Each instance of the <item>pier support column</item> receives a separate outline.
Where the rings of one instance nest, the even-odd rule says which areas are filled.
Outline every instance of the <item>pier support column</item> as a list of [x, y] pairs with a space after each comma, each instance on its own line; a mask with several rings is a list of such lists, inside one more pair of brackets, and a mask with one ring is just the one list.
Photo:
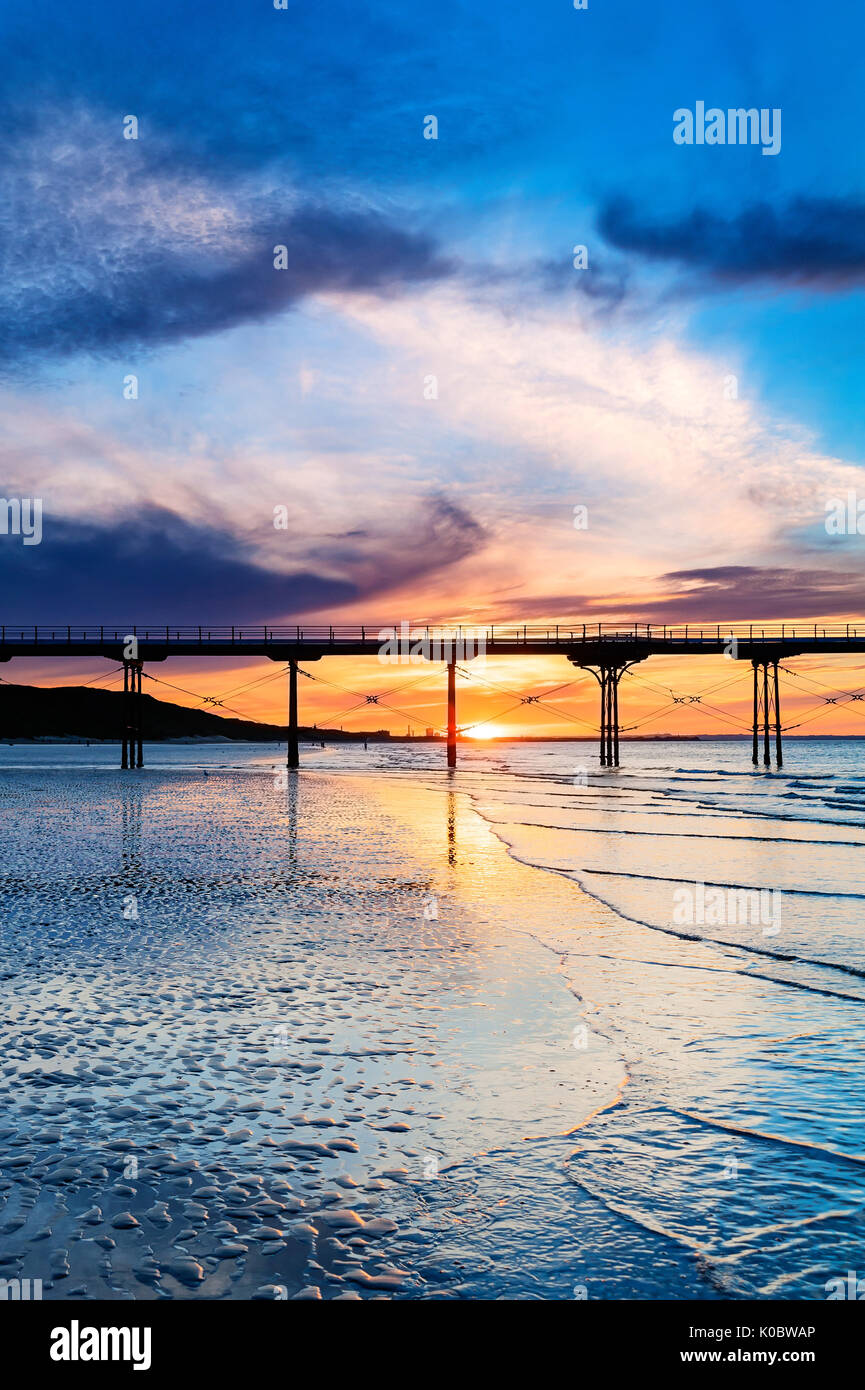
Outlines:
[[289, 660], [289, 696], [288, 719], [287, 764], [288, 769], [297, 769], [299, 765], [298, 720], [297, 675], [297, 664], [296, 660]]
[[766, 767], [771, 766], [770, 743], [769, 702], [769, 678], [768, 669], [770, 664], [766, 661], [763, 665], [763, 706], [764, 714], [763, 737], [763, 762]]
[[773, 661], [774, 695], [775, 731], [776, 755], [776, 764], [778, 769], [782, 768], [783, 762], [780, 717], [779, 693], [778, 680], [778, 661]]
[[601, 701], [600, 740], [600, 760], [601, 766], [612, 765], [612, 753], [610, 736], [611, 708], [609, 671], [608, 667], [602, 667], [600, 671]]
[[122, 711], [122, 739], [121, 770], [127, 770], [129, 766], [129, 727], [130, 677], [129, 662], [123, 661], [123, 675], [124, 679]]
[[753, 713], [752, 730], [753, 734], [752, 745], [752, 762], [753, 766], [758, 766], [759, 726], [759, 692], [758, 661], [752, 661], [753, 673]]
[[143, 764], [142, 689], [142, 669], [143, 663], [139, 660], [124, 660], [123, 719], [121, 770], [141, 768]]
[[761, 734], [763, 745], [763, 766], [771, 767], [771, 739], [774, 732], [776, 766], [780, 769], [783, 765], [778, 676], [778, 661], [771, 659], [752, 659], [754, 675], [753, 694], [752, 762], [755, 767], [759, 764], [759, 749]]
[[601, 765], [610, 767], [619, 765], [618, 691], [619, 669], [613, 666], [604, 666], [602, 670], [602, 714], [601, 737], [606, 757], [602, 746]]
[[448, 700], [447, 723], [447, 767], [456, 768], [456, 736], [457, 732], [456, 717], [456, 695], [455, 686], [456, 666], [454, 662], [448, 662], [448, 681], [447, 694]]
[[137, 720], [136, 724], [137, 738], [137, 768], [143, 768], [143, 704], [142, 689], [143, 663], [139, 662], [137, 666], [137, 694], [136, 698]]
[[619, 766], [619, 740], [620, 732], [618, 702], [618, 687], [621, 676], [634, 662], [621, 664], [604, 664], [597, 668], [587, 667], [599, 682], [601, 696], [600, 709], [600, 732], [599, 745], [600, 765], [606, 767]]

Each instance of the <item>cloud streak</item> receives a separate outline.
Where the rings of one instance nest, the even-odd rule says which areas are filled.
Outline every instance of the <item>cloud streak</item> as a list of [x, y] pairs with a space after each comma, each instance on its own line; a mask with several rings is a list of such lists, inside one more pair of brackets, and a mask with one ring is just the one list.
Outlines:
[[611, 246], [652, 260], [678, 263], [717, 281], [734, 282], [762, 281], [836, 289], [865, 283], [865, 204], [852, 199], [797, 197], [778, 209], [764, 202], [750, 205], [728, 219], [699, 206], [682, 218], [653, 222], [627, 198], [609, 200], [599, 213], [598, 228]]
[[832, 614], [860, 614], [865, 606], [865, 581], [859, 572], [737, 565], [672, 571], [657, 577], [649, 595], [628, 590], [603, 597], [589, 593], [554, 593], [500, 602], [486, 615], [498, 622], [533, 620], [559, 622], [564, 630], [573, 622], [577, 631], [583, 621], [609, 623], [638, 621], [669, 625], [683, 623], [778, 622], [784, 620], [828, 619]]

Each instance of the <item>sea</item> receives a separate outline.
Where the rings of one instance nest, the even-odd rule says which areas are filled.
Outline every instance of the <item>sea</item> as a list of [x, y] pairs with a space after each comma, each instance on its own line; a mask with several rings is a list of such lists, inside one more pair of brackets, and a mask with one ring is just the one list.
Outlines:
[[120, 772], [117, 747], [37, 744], [0, 746], [0, 1279], [27, 1281], [42, 1299], [826, 1300], [833, 1281], [865, 1269], [865, 739], [787, 738], [783, 770], [753, 768], [746, 740], [623, 742], [620, 768], [600, 769], [593, 744], [467, 741], [450, 773], [440, 743], [302, 746], [300, 772], [286, 772], [284, 746], [255, 744], [146, 745], [144, 769]]

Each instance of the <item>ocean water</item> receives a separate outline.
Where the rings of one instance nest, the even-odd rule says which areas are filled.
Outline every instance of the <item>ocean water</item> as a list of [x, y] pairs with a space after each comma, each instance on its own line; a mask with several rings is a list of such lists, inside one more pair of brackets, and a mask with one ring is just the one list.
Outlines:
[[0, 1008], [0, 1277], [42, 1279], [44, 1298], [826, 1298], [826, 1281], [864, 1267], [865, 740], [787, 740], [783, 772], [752, 771], [745, 742], [704, 740], [624, 745], [621, 769], [600, 771], [589, 743], [471, 745], [448, 775], [440, 745], [304, 748], [300, 776], [280, 773], [284, 751], [272, 746], [151, 746], [142, 771], [119, 773], [116, 748], [0, 747]]

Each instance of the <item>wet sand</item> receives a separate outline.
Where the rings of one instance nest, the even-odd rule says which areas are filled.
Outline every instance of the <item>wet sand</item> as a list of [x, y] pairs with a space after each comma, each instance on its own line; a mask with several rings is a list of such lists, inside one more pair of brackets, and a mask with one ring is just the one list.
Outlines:
[[504, 844], [510, 832], [475, 811], [473, 779], [305, 774], [281, 791], [267, 771], [175, 771], [5, 771], [0, 778], [5, 857], [2, 913], [4, 1049], [0, 1091], [0, 1276], [42, 1278], [45, 1298], [618, 1298], [817, 1297], [856, 1237], [863, 1171], [855, 1132], [844, 1129], [832, 1100], [835, 1072], [855, 1045], [855, 1004], [835, 999], [818, 1061], [797, 1042], [813, 1025], [811, 991], [754, 976], [741, 949], [675, 937], [626, 918], [581, 889], [574, 877], [520, 863]]
[[[534, 933], [545, 917], [557, 920], [573, 891], [514, 863], [462, 798], [372, 779], [309, 777], [286, 793], [260, 773], [162, 775], [145, 771], [134, 787], [119, 775], [9, 774], [4, 783], [5, 828], [19, 827], [19, 852], [5, 876], [3, 1124], [0, 1134], [2, 1274], [42, 1279], [45, 1297], [451, 1296], [480, 1276], [485, 1297], [502, 1288], [499, 1265], [523, 1239], [535, 1247], [521, 1211], [544, 1200], [535, 1183], [554, 1181], [566, 1198], [564, 1135], [587, 1114], [613, 1100], [623, 1079], [622, 1061], [600, 1037], [591, 1051], [571, 1045], [580, 1010], [552, 955]], [[534, 918], [528, 931], [520, 904], [529, 900]], [[506, 1233], [491, 1252], [489, 1227]], [[515, 1287], [539, 1276], [514, 1272]]]

